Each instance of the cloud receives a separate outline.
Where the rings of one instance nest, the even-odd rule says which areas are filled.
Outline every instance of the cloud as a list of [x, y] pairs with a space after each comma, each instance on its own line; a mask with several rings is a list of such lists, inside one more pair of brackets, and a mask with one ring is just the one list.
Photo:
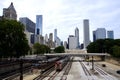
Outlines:
[[89, 19], [90, 23], [90, 36], [92, 41], [92, 31], [100, 27], [104, 27], [108, 30], [113, 29], [115, 34], [115, 38], [120, 38], [120, 32], [119, 34], [120, 28], [119, 29], [120, 23], [120, 18], [119, 20], [120, 9], [120, 5], [119, 0], [82, 0], [1, 0], [0, 3], [1, 7], [0, 8], [1, 15], [2, 13], [2, 9], [7, 7], [10, 5], [11, 1], [13, 2], [18, 15], [18, 19], [20, 17], [28, 17], [35, 22], [36, 22], [36, 15], [42, 14], [43, 16], [43, 35], [47, 34], [52, 32], [53, 33], [55, 28], [57, 28], [59, 33], [58, 34], [58, 35], [63, 41], [67, 39], [70, 34], [74, 35], [75, 28], [77, 27], [79, 28], [80, 36], [80, 42], [83, 42], [83, 19]]

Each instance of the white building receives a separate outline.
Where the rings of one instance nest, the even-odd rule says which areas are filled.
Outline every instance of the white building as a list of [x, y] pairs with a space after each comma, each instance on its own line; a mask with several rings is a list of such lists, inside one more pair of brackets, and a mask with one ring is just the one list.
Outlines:
[[67, 49], [67, 41], [64, 41], [64, 48]]
[[72, 35], [70, 35], [68, 39], [69, 49], [76, 49], [77, 47], [77, 37], [76, 37]]
[[89, 20], [85, 19], [83, 22], [84, 28], [83, 27], [84, 31], [84, 49], [86, 49], [86, 48], [89, 44], [90, 43], [89, 30]]
[[31, 47], [33, 44], [31, 42], [31, 35], [33, 35], [33, 33], [25, 31], [24, 33], [26, 34], [26, 37], [28, 41], [28, 43]]
[[44, 37], [41, 35], [35, 35], [35, 43], [45, 44], [44, 43]]

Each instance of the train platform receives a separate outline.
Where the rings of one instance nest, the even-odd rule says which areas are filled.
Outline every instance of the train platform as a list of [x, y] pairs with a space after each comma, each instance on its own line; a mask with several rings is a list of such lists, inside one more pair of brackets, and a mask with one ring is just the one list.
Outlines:
[[[97, 67], [96, 66], [94, 71], [93, 72], [92, 67], [89, 62], [89, 66], [87, 62], [85, 62], [83, 63], [87, 69], [86, 71], [84, 70], [82, 64], [81, 66], [80, 62], [73, 62], [70, 70], [68, 75], [67, 76], [67, 80], [107, 80], [105, 79], [110, 80], [119, 80], [120, 78], [119, 76], [112, 75], [117, 73], [115, 71], [119, 69], [120, 69], [120, 66], [118, 66], [105, 62], [97, 62], [97, 66], [98, 65], [106, 64], [107, 66], [107, 67], [103, 69], [101, 66], [101, 69]], [[74, 57], [74, 60], [80, 60], [80, 57]], [[88, 74], [86, 74], [87, 71]], [[112, 73], [109, 73], [110, 72]], [[105, 74], [102, 74], [103, 73]]]
[[[81, 65], [80, 66], [79, 62], [73, 62], [68, 76], [67, 75], [67, 80], [81, 80], [79, 79], [83, 80], [87, 80]], [[78, 60], [80, 58], [76, 57], [75, 56], [74, 60]]]

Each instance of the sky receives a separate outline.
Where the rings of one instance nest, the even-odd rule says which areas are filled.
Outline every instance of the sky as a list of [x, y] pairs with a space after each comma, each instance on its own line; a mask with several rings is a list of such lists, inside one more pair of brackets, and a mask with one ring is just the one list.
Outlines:
[[8, 8], [12, 1], [17, 13], [18, 19], [18, 21], [20, 17], [27, 17], [33, 21], [34, 22], [36, 22], [36, 15], [43, 15], [43, 36], [45, 36], [45, 34], [54, 33], [54, 29], [57, 29], [58, 34], [57, 32], [59, 38], [63, 41], [67, 41], [67, 39], [69, 36], [70, 35], [75, 35], [75, 28], [78, 27], [79, 31], [80, 44], [81, 43], [83, 43], [83, 20], [85, 19], [89, 19], [90, 36], [90, 40], [93, 41], [92, 32], [92, 31], [97, 29], [98, 28], [104, 28], [107, 30], [113, 30], [114, 32], [114, 38], [116, 39], [120, 38], [120, 0], [0, 0], [0, 15], [4, 14], [3, 13], [3, 8]]

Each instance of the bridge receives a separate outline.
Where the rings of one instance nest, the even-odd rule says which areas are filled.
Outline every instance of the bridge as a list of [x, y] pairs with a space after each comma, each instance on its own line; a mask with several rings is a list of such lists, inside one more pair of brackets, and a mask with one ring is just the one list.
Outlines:
[[105, 56], [109, 56], [109, 54], [103, 53], [53, 53], [51, 54], [43, 54], [46, 56], [86, 56], [90, 57], [91, 55], [92, 59], [91, 61], [92, 63], [92, 70], [94, 70], [94, 56], [102, 56], [103, 60], [105, 60]]

